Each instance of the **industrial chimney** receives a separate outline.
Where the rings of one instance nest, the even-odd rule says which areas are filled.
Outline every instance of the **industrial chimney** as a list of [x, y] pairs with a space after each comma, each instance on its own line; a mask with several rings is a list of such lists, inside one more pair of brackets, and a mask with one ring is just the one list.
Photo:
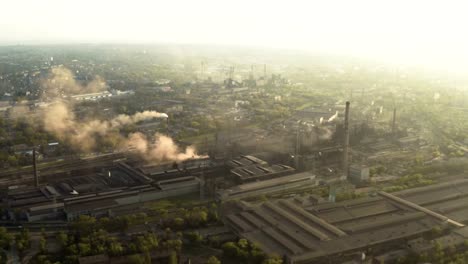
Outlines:
[[350, 103], [348, 100], [346, 103], [345, 115], [344, 124], [344, 133], [343, 152], [343, 179], [347, 179], [349, 170], [348, 168], [349, 140], [349, 113]]
[[396, 109], [395, 107], [393, 113], [392, 128], [392, 135], [395, 136], [396, 128]]
[[296, 143], [295, 148], [294, 165], [296, 170], [299, 170], [299, 165], [300, 161], [299, 157], [300, 149], [301, 142], [300, 141], [300, 123], [299, 121], [298, 126], [296, 133]]
[[39, 187], [39, 181], [37, 169], [37, 158], [36, 156], [37, 154], [35, 146], [33, 149], [33, 169], [35, 185], [37, 187]]

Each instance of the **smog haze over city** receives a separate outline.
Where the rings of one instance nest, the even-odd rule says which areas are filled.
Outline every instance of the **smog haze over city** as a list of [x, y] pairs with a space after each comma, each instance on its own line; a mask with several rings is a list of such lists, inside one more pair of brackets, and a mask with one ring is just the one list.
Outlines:
[[468, 38], [466, 32], [468, 4], [463, 1], [280, 0], [116, 1], [5, 0], [1, 6], [0, 21], [0, 263], [192, 263], [209, 264], [434, 263], [468, 263], [468, 127]]

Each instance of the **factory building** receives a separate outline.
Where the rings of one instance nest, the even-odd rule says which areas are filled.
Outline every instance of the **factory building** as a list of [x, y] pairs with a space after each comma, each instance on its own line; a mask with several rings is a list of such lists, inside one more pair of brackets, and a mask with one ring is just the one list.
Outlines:
[[243, 184], [234, 187], [229, 189], [223, 190], [218, 191], [216, 195], [218, 200], [223, 202], [232, 200], [243, 199], [257, 196], [265, 194], [280, 192], [297, 188], [305, 188], [315, 186], [317, 185], [317, 181], [315, 175], [310, 172], [304, 172], [295, 174], [262, 181]]
[[188, 175], [198, 175], [203, 173], [214, 172], [225, 174], [225, 166], [223, 162], [215, 161], [206, 158], [203, 159], [199, 159], [187, 160], [180, 164], [172, 163], [174, 162], [163, 164], [147, 165], [141, 166], [138, 170], [152, 179], [152, 180], [157, 181], [170, 179], [187, 176]]
[[408, 137], [399, 138], [397, 141], [400, 147], [406, 148], [411, 147], [417, 147], [420, 145], [421, 141], [420, 137], [418, 136], [406, 136]]
[[104, 91], [102, 92], [93, 93], [74, 95], [70, 96], [71, 99], [78, 101], [94, 101], [112, 97], [112, 93], [111, 93], [108, 91]]
[[267, 162], [253, 156], [249, 155], [241, 155], [240, 157], [232, 159], [231, 160], [227, 162], [227, 166], [232, 169], [241, 167], [245, 167], [253, 165], [265, 165], [269, 164]]
[[84, 214], [95, 216], [110, 216], [114, 208], [171, 197], [200, 192], [204, 184], [196, 177], [188, 176], [165, 180], [155, 181], [124, 163], [118, 163], [113, 167], [93, 175], [71, 177], [49, 185], [34, 187], [25, 187], [9, 188], [5, 201], [10, 212], [9, 217], [12, 219], [32, 221], [65, 219], [70, 220], [76, 219], [79, 215]]
[[410, 240], [406, 242], [406, 248], [399, 249], [388, 252], [378, 255], [374, 257], [374, 263], [382, 264], [393, 263], [397, 263], [401, 259], [407, 256], [411, 255], [415, 255], [420, 256], [425, 254], [430, 255], [434, 253], [436, 249], [436, 245], [439, 245], [441, 250], [450, 252], [452, 250], [464, 250], [465, 243], [468, 239], [468, 227], [461, 227], [463, 228], [456, 229], [446, 235], [444, 235], [434, 239], [425, 239], [424, 237], [420, 237]]
[[353, 183], [358, 184], [364, 182], [369, 181], [369, 177], [370, 173], [369, 167], [368, 167], [364, 165], [360, 165], [354, 164], [349, 167], [349, 175], [348, 180], [349, 180]]
[[389, 245], [397, 245], [406, 248], [406, 241], [428, 234], [436, 227], [448, 227], [455, 232], [454, 237], [443, 238], [443, 243], [456, 244], [461, 241], [460, 235], [465, 236], [466, 228], [462, 223], [468, 221], [468, 208], [467, 204], [468, 180], [464, 179], [459, 181], [412, 189], [391, 194], [380, 191], [376, 197], [369, 197], [335, 203], [323, 203], [315, 204], [294, 198], [269, 201], [259, 204], [251, 204], [244, 202], [237, 202], [225, 212], [224, 221], [236, 234], [257, 244], [268, 254], [277, 254], [285, 257], [288, 263], [304, 264], [309, 263], [339, 263], [349, 260], [344, 258], [371, 248], [375, 256], [388, 252]]
[[65, 199], [65, 206], [64, 210], [67, 220], [70, 221], [75, 219], [84, 214], [97, 217], [106, 216], [112, 216], [112, 209], [123, 206], [141, 203], [167, 198], [195, 193], [199, 193], [201, 181], [195, 177], [185, 177], [172, 180], [161, 181], [156, 183], [156, 187], [149, 185], [145, 185], [129, 188], [125, 190], [119, 190], [94, 194], [81, 197]]
[[289, 166], [284, 165], [280, 164], [270, 165], [265, 161], [258, 158], [250, 155], [240, 156], [240, 157], [229, 160], [226, 165], [230, 170], [230, 174], [233, 180], [238, 184], [242, 184], [250, 182], [259, 181], [276, 178], [279, 177], [294, 173], [295, 169]]
[[289, 166], [278, 164], [276, 165], [267, 165], [269, 166], [261, 165], [254, 165], [236, 168], [231, 170], [231, 175], [237, 183], [246, 183], [250, 182], [261, 181], [275, 178], [287, 175], [292, 173], [296, 170]]

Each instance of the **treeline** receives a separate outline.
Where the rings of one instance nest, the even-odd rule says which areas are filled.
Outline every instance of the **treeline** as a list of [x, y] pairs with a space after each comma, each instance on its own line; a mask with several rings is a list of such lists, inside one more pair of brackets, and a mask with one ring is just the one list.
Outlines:
[[217, 224], [219, 221], [217, 205], [213, 203], [209, 208], [205, 207], [195, 207], [190, 209], [180, 208], [174, 211], [170, 215], [168, 211], [163, 209], [158, 211], [161, 217], [161, 223], [162, 227], [171, 228], [175, 230], [183, 230], [189, 228], [194, 228], [203, 227], [212, 224]]
[[260, 249], [256, 243], [252, 243], [245, 239], [240, 239], [236, 242], [227, 242], [222, 245], [223, 257], [232, 261], [233, 260], [239, 263], [254, 264], [279, 264], [283, 263], [283, 259], [278, 256], [269, 256]]
[[419, 187], [429, 185], [435, 183], [435, 181], [431, 179], [428, 178], [428, 177], [418, 173], [419, 174], [413, 174], [404, 176], [398, 179], [393, 182], [394, 185], [387, 187], [383, 188], [383, 191], [388, 192], [392, 192], [399, 191], [411, 188]]

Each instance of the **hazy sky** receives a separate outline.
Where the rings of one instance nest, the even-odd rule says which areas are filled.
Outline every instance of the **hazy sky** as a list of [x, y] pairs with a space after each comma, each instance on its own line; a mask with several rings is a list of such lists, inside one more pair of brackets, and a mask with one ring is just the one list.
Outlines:
[[305, 0], [301, 1], [293, 0], [146, 0], [2, 0], [0, 15], [0, 43], [7, 44], [98, 42], [140, 43], [146, 42], [198, 43], [263, 46], [307, 50], [381, 58], [391, 61], [450, 66], [455, 67], [468, 66], [468, 28], [467, 1], [395, 0], [382, 1], [376, 0]]

